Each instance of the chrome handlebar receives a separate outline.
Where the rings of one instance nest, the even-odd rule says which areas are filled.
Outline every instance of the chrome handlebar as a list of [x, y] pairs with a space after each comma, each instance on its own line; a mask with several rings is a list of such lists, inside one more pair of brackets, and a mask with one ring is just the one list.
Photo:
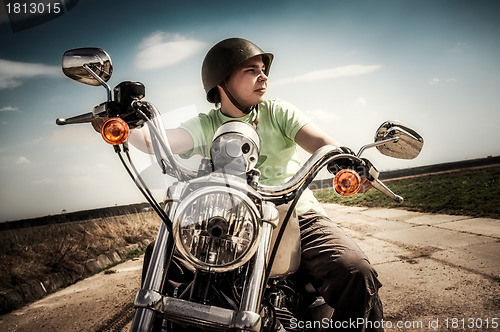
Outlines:
[[323, 167], [334, 160], [344, 158], [351, 158], [359, 161], [361, 160], [354, 156], [345, 154], [336, 146], [328, 145], [322, 147], [312, 154], [296, 174], [285, 183], [281, 185], [272, 186], [260, 185], [257, 187], [257, 191], [265, 198], [271, 201], [293, 193], [305, 182], [309, 179], [312, 180]]
[[359, 165], [368, 167], [368, 173], [373, 180], [370, 181], [372, 187], [378, 190], [398, 203], [403, 203], [403, 198], [392, 192], [379, 178], [380, 173], [376, 168], [371, 165], [367, 165], [365, 161], [356, 156], [349, 154], [343, 154], [339, 148], [335, 146], [328, 145], [320, 148], [308, 159], [297, 173], [288, 181], [282, 185], [272, 186], [258, 185], [257, 190], [266, 200], [273, 201], [279, 200], [288, 195], [292, 195], [295, 191], [307, 181], [311, 181], [324, 166], [336, 160], [349, 158], [354, 161]]
[[[310, 157], [293, 177], [283, 184], [274, 186], [269, 186], [260, 184], [256, 186], [257, 191], [265, 200], [273, 202], [280, 202], [285, 198], [294, 196], [296, 192], [304, 183], [312, 181], [323, 167], [336, 160], [343, 159], [350, 159], [360, 165], [369, 167], [368, 172], [373, 180], [370, 182], [372, 186], [395, 201], [399, 203], [403, 201], [402, 197], [395, 194], [379, 179], [379, 173], [377, 169], [371, 165], [366, 165], [365, 161], [359, 158], [360, 153], [356, 156], [349, 154], [345, 154], [342, 150], [335, 146], [331, 145], [327, 145], [320, 148], [315, 152]], [[169, 146], [161, 121], [155, 121], [154, 125], [150, 125], [151, 134], [160, 138], [158, 144], [167, 155], [165, 162], [171, 171], [167, 173], [173, 176], [180, 180], [187, 180], [197, 178], [197, 173], [181, 166], [174, 158]], [[152, 108], [151, 110], [155, 115], [155, 117], [159, 117], [159, 113], [153, 105], [146, 103]]]
[[[335, 146], [331, 145], [327, 145], [322, 147], [315, 152], [310, 157], [293, 177], [283, 184], [274, 186], [261, 185], [257, 185], [257, 191], [265, 200], [273, 202], [284, 201], [282, 200], [293, 196], [296, 192], [304, 183], [312, 181], [322, 168], [335, 160], [348, 158], [363, 166], [369, 166], [368, 172], [373, 180], [370, 181], [372, 187], [378, 190], [400, 204], [404, 198], [393, 193], [383, 182], [379, 180], [379, 171], [374, 167], [366, 164], [359, 156], [366, 147], [363, 147], [356, 156], [349, 154], [344, 154], [342, 150]], [[155, 137], [158, 139], [151, 139], [157, 160], [163, 172], [168, 174], [182, 181], [186, 181], [197, 177], [197, 172], [187, 168], [175, 160], [174, 155], [170, 148], [163, 125], [160, 114], [154, 105], [148, 102], [136, 100], [131, 105], [140, 116], [152, 122], [147, 124], [150, 131], [151, 137]], [[105, 112], [105, 103], [95, 107], [92, 112], [87, 113], [66, 119], [62, 118], [58, 118], [55, 122], [59, 125], [86, 123], [90, 122], [101, 114]], [[150, 120], [140, 109], [146, 108], [154, 116]]]
[[[184, 181], [197, 177], [197, 172], [196, 172], [185, 167], [176, 161], [173, 153], [168, 142], [163, 124], [161, 120], [161, 115], [155, 106], [149, 102], [139, 101], [134, 101], [131, 106], [145, 119], [147, 119], [152, 122], [147, 124], [152, 138], [156, 137], [159, 139], [152, 139], [153, 150], [154, 150], [158, 162], [164, 173], [171, 175], [179, 180]], [[140, 109], [146, 107], [150, 113], [154, 115], [152, 119], [149, 119]]]

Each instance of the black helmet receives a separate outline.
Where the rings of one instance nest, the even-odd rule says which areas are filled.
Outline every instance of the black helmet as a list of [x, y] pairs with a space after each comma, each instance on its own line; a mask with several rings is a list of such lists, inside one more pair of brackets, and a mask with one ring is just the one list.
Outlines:
[[270, 53], [266, 53], [256, 45], [247, 40], [239, 38], [230, 38], [222, 41], [213, 46], [208, 52], [203, 62], [202, 69], [202, 79], [208, 102], [213, 103], [217, 85], [224, 81], [234, 68], [241, 63], [257, 55], [262, 55], [263, 61], [265, 65], [265, 74], [268, 75], [271, 63], [274, 56]]

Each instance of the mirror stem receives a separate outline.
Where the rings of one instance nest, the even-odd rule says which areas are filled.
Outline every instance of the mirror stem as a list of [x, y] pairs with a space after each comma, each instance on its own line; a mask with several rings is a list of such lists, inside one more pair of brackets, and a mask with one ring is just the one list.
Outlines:
[[85, 69], [105, 88], [107, 92], [107, 96], [108, 102], [112, 101], [112, 95], [110, 86], [95, 73], [94, 72], [87, 64], [84, 64], [83, 67]]
[[356, 157], [358, 157], [359, 158], [363, 152], [367, 149], [371, 148], [388, 143], [393, 142], [397, 142], [395, 141], [399, 140], [399, 137], [395, 137], [373, 143], [362, 146], [356, 155]]

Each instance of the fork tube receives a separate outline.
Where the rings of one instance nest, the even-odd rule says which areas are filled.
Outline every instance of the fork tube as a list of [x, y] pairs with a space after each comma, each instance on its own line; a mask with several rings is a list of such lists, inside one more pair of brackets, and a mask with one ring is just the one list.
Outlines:
[[265, 221], [262, 228], [262, 235], [261, 242], [256, 253], [250, 262], [247, 274], [241, 301], [240, 306], [240, 311], [252, 311], [259, 314], [261, 297], [264, 291], [263, 287], [265, 276], [265, 272], [267, 263], [267, 259], [273, 228], [271, 224]]
[[[161, 293], [164, 282], [174, 249], [174, 242], [171, 234], [168, 230], [166, 225], [162, 222], [157, 236], [148, 269], [143, 284], [142, 289], [152, 290]], [[155, 312], [151, 309], [145, 308], [137, 308], [132, 325], [131, 331], [151, 331], [155, 322], [156, 316]], [[170, 211], [174, 211], [176, 210], [171, 207]]]
[[164, 279], [167, 270], [172, 256], [174, 243], [171, 233], [167, 229], [165, 223], [161, 223], [160, 229], [157, 237], [155, 243], [147, 273], [143, 283], [143, 288], [159, 292], [161, 292]]

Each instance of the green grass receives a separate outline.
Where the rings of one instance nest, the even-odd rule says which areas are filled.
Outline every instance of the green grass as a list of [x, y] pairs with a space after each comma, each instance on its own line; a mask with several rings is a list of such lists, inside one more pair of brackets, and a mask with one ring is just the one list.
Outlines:
[[487, 217], [500, 219], [500, 167], [494, 167], [474, 170], [467, 170], [451, 173], [430, 175], [385, 182], [388, 187], [397, 194], [404, 197], [405, 201], [401, 204], [396, 203], [378, 191], [373, 189], [364, 194], [359, 194], [352, 197], [342, 197], [331, 190], [321, 190], [315, 191], [315, 196], [322, 202], [326, 202], [352, 206], [382, 207], [389, 208], [402, 208], [414, 211], [460, 215], [468, 215], [476, 217]]

